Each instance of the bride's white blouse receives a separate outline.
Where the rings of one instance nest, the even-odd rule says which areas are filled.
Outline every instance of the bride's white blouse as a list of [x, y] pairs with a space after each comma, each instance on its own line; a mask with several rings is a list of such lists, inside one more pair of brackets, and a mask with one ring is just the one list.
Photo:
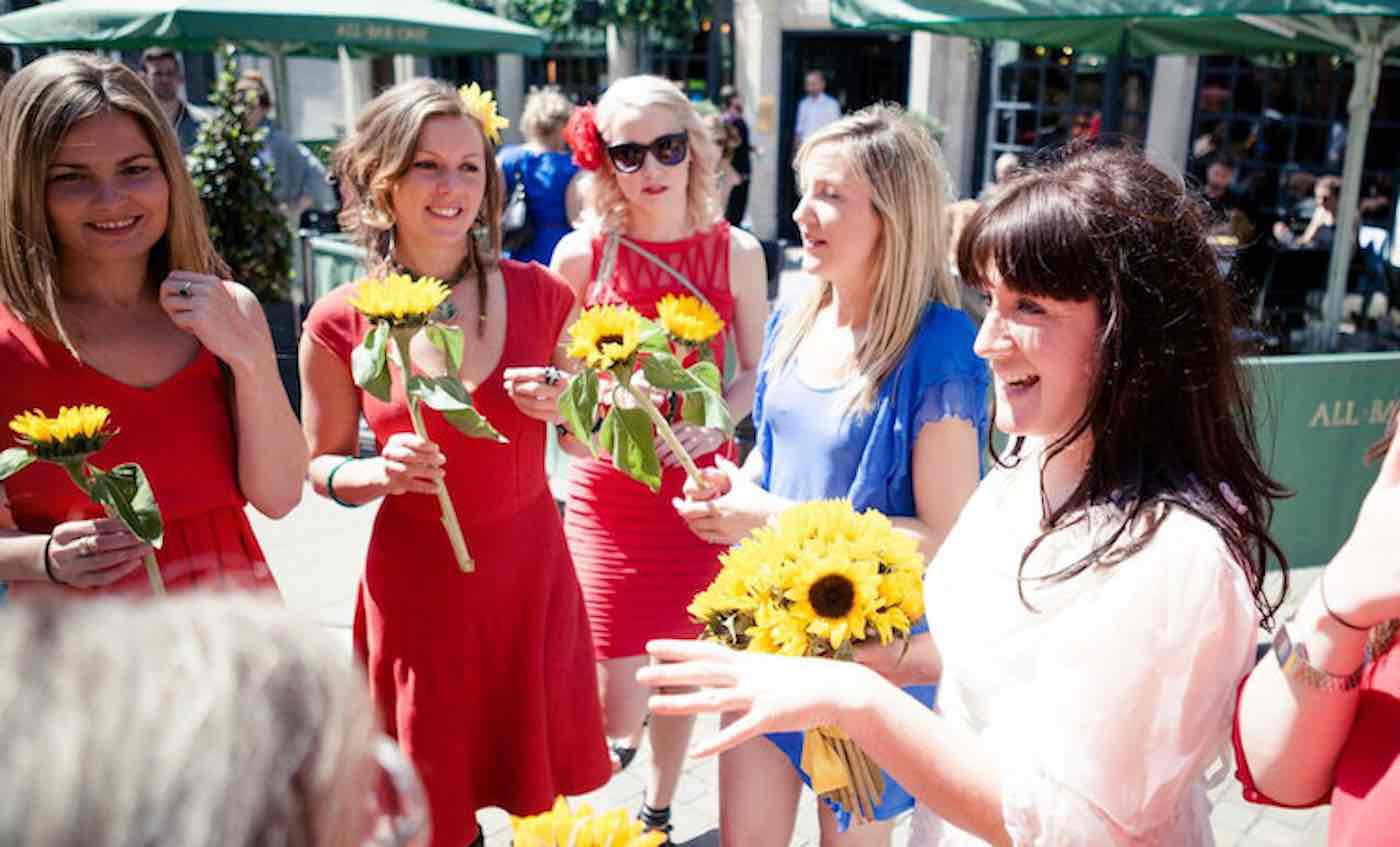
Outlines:
[[[925, 582], [928, 619], [945, 666], [937, 703], [944, 716], [980, 735], [1001, 769], [1004, 820], [1016, 845], [1213, 845], [1203, 774], [1223, 756], [1227, 762], [1235, 687], [1253, 664], [1258, 618], [1245, 576], [1212, 526], [1181, 509], [1172, 509], [1145, 548], [1112, 567], [1094, 568], [1064, 582], [1024, 581], [1025, 607], [1015, 582], [1022, 552], [1037, 534], [1041, 516], [1037, 456], [1025, 455], [1016, 469], [993, 471], [980, 485], [928, 570]], [[1091, 551], [1093, 540], [1112, 528], [1107, 508], [1094, 510], [1089, 523], [1047, 537], [1025, 565], [1026, 577], [1053, 573]], [[910, 847], [977, 844], [981, 841], [939, 820], [920, 805], [911, 832]]]

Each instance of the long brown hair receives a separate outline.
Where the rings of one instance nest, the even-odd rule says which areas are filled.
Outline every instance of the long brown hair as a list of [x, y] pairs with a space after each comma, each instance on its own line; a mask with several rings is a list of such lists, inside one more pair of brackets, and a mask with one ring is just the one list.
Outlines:
[[[1108, 538], [1083, 558], [1046, 578], [1053, 581], [1068, 580], [1092, 566], [1111, 566], [1146, 546], [1168, 510], [1181, 508], [1213, 524], [1247, 576], [1257, 607], [1267, 624], [1287, 591], [1287, 558], [1268, 532], [1273, 500], [1289, 493], [1260, 465], [1248, 395], [1231, 336], [1230, 295], [1208, 240], [1206, 207], [1173, 178], [1136, 153], [1118, 148], [1075, 153], [1009, 182], [970, 219], [959, 245], [957, 262], [964, 280], [983, 291], [997, 275], [1014, 291], [1059, 300], [1097, 302], [1101, 319], [1096, 380], [1086, 407], [1070, 430], [1045, 446], [1047, 461], [1087, 434], [1093, 444], [1086, 472], [1067, 500], [1056, 508], [1044, 507], [1042, 534], [1023, 553], [1021, 568], [1046, 536], [1083, 521], [1090, 505], [1113, 504], [1123, 517]], [[1278, 561], [1285, 577], [1277, 600], [1266, 597], [1263, 578], [1270, 555]], [[1016, 462], [1025, 439], [1016, 438], [1007, 457]]]
[[155, 286], [173, 269], [222, 276], [230, 272], [210, 241], [202, 205], [186, 168], [177, 137], [149, 88], [135, 73], [123, 65], [90, 54], [63, 52], [46, 56], [18, 71], [0, 91], [0, 189], [0, 299], [25, 323], [77, 354], [58, 313], [57, 250], [47, 223], [45, 196], [48, 168], [67, 131], [78, 122], [108, 110], [118, 110], [135, 118], [152, 146], [169, 186], [169, 217], [166, 232], [150, 252], [148, 274]]
[[504, 201], [494, 149], [476, 116], [466, 110], [456, 89], [441, 80], [415, 79], [389, 88], [367, 104], [358, 117], [353, 131], [335, 148], [335, 172], [347, 196], [339, 221], [369, 252], [368, 268], [373, 272], [384, 270], [389, 259], [391, 236], [395, 223], [390, 200], [391, 187], [410, 169], [425, 122], [432, 117], [467, 118], [483, 135], [485, 182], [484, 193], [474, 229], [485, 228], [483, 237], [468, 236], [468, 247], [479, 282], [483, 287], [486, 268], [495, 264], [501, 248], [500, 220]]

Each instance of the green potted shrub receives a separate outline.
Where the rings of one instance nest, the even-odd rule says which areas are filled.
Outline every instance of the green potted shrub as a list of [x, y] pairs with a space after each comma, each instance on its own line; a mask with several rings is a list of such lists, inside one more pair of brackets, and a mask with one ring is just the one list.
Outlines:
[[271, 328], [283, 381], [295, 408], [299, 408], [299, 384], [296, 371], [296, 352], [299, 316], [288, 297], [293, 255], [290, 229], [272, 190], [273, 166], [260, 158], [265, 129], [248, 130], [243, 121], [250, 104], [236, 90], [236, 49], [228, 45], [218, 50], [220, 68], [211, 98], [210, 115], [199, 131], [196, 144], [188, 155], [189, 169], [203, 204], [213, 244], [232, 270], [232, 278], [252, 289], [263, 304]]

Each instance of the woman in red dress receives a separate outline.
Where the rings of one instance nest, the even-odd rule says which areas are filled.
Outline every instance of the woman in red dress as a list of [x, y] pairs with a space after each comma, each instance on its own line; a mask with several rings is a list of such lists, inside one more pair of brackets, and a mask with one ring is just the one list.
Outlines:
[[[521, 816], [546, 811], [558, 794], [583, 794], [610, 778], [583, 602], [543, 467], [549, 405], [539, 403], [543, 373], [515, 368], [553, 360], [557, 340], [576, 302], [567, 285], [540, 266], [497, 259], [501, 200], [489, 120], [441, 81], [420, 79], [394, 87], [370, 102], [337, 153], [337, 170], [348, 199], [341, 220], [370, 250], [370, 271], [436, 276], [452, 288], [441, 316], [464, 331], [461, 379], [475, 406], [509, 442], [467, 438], [431, 409], [424, 412], [430, 441], [415, 436], [403, 392], [403, 375], [394, 374], [391, 402], [384, 403], [355, 386], [350, 355], [371, 327], [348, 303], [349, 286], [332, 293], [313, 307], [302, 342], [303, 424], [313, 457], [309, 474], [318, 492], [347, 507], [382, 498], [359, 591], [354, 638], [384, 723], [418, 768], [428, 793], [435, 846], [452, 847], [484, 842], [474, 812], [491, 805]], [[433, 494], [438, 479], [444, 480], [477, 569], [459, 572]], [[421, 372], [444, 374], [446, 358], [419, 334], [410, 355]], [[362, 412], [375, 434], [379, 455], [356, 459], [358, 421]]]
[[[7, 423], [19, 412], [37, 408], [52, 416], [60, 405], [97, 404], [108, 408], [120, 432], [93, 460], [101, 467], [137, 461], [147, 474], [165, 520], [164, 545], [155, 554], [166, 586], [276, 588], [243, 509], [247, 501], [272, 518], [284, 515], [299, 502], [308, 455], [278, 375], [270, 332], [255, 295], [234, 281], [209, 241], [203, 211], [170, 125], [146, 85], [125, 66], [89, 55], [66, 53], [43, 58], [19, 71], [0, 93], [0, 373], [0, 449], [14, 445]], [[141, 564], [148, 547], [81, 493], [57, 466], [38, 462], [4, 482], [15, 525], [0, 529], [0, 576], [20, 596], [47, 591], [150, 591]]]
[[[585, 305], [629, 304], [651, 319], [663, 295], [700, 295], [726, 320], [726, 332], [714, 342], [715, 362], [724, 363], [726, 338], [734, 341], [737, 371], [725, 374], [725, 399], [736, 422], [749, 414], [767, 310], [765, 262], [757, 240], [720, 218], [717, 171], [718, 152], [692, 106], [670, 81], [639, 75], [613, 82], [595, 108], [578, 112], [568, 131], [577, 162], [590, 173], [583, 186], [589, 224], [565, 237], [555, 250], [552, 267], [576, 289]], [[693, 535], [671, 505], [681, 494], [685, 473], [662, 443], [657, 444], [665, 468], [659, 495], [615, 469], [607, 458], [580, 458], [571, 465], [565, 530], [584, 593], [597, 654], [608, 733], [620, 768], [634, 755], [645, 719], [647, 693], [633, 678], [645, 660], [645, 641], [660, 637], [692, 637], [700, 632], [685, 612], [692, 598], [717, 574], [719, 547]], [[652, 767], [642, 817], [650, 828], [665, 829], [694, 720], [684, 717], [656, 717], [650, 720]], [[706, 467], [721, 453], [733, 458], [724, 433], [680, 422], [674, 429], [683, 447]], [[586, 457], [581, 445], [565, 437], [564, 448]]]

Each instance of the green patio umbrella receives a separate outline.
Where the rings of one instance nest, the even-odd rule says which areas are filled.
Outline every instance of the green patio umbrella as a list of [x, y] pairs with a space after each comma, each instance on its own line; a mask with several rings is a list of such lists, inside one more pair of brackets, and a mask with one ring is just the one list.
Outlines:
[[[831, 18], [837, 26], [880, 29], [913, 29], [976, 39], [1000, 39], [1071, 46], [1077, 49], [1114, 54], [1121, 50], [1140, 57], [1161, 54], [1247, 54], [1293, 52], [1329, 52], [1347, 56], [1356, 64], [1355, 79], [1348, 104], [1349, 126], [1337, 225], [1339, 234], [1354, 230], [1365, 146], [1385, 54], [1400, 45], [1400, 0], [1353, 2], [1346, 0], [1144, 0], [831, 0]], [[1333, 242], [1324, 315], [1332, 333], [1340, 321], [1347, 273], [1356, 240], [1339, 236]]]
[[498, 52], [540, 55], [543, 43], [538, 30], [443, 0], [60, 0], [0, 16], [0, 45], [93, 49], [134, 49], [157, 45], [189, 50], [210, 50], [220, 42], [232, 42], [273, 59], [277, 102], [286, 103], [286, 56], [348, 57], [369, 55]]

